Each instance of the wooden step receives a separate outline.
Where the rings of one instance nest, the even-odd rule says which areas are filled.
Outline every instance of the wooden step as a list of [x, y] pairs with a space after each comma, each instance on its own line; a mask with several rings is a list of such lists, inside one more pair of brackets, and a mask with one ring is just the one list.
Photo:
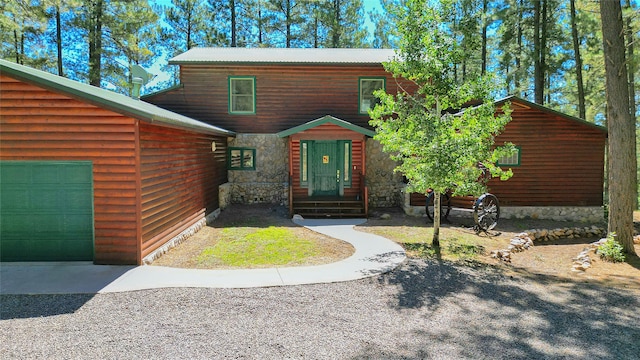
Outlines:
[[351, 217], [349, 218], [360, 217], [364, 217], [364, 205], [361, 200], [347, 199], [331, 199], [321, 198], [319, 199], [305, 199], [295, 200], [293, 203], [293, 213], [306, 218], [332, 218], [330, 217], [342, 218]]

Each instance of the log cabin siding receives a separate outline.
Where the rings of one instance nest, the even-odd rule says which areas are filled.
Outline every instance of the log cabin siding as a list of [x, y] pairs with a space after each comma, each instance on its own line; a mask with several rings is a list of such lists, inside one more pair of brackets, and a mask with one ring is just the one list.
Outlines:
[[94, 263], [137, 263], [136, 222], [135, 124], [136, 120], [6, 76], [0, 76], [0, 129], [1, 133], [0, 156], [2, 160], [38, 161], [49, 160], [92, 161], [94, 182]]
[[513, 107], [512, 120], [506, 127], [503, 133], [496, 138], [497, 146], [507, 141], [521, 147], [521, 165], [513, 168], [513, 177], [505, 182], [493, 178], [489, 184], [490, 191], [496, 195], [503, 206], [603, 206], [604, 150], [606, 133], [600, 129], [568, 118], [536, 109], [524, 107], [514, 103]]
[[[146, 101], [193, 118], [233, 131], [245, 133], [274, 133], [294, 127], [326, 115], [331, 115], [359, 126], [371, 129], [368, 123], [370, 117], [358, 113], [358, 101], [359, 81], [360, 77], [386, 77], [386, 92], [395, 93], [397, 89], [396, 80], [379, 65], [339, 65], [333, 66], [281, 65], [250, 66], [246, 65], [181, 65], [181, 87], [145, 97]], [[256, 115], [237, 115], [229, 114], [228, 107], [228, 76], [256, 76]]]
[[[140, 123], [140, 132], [142, 247], [143, 258], [176, 235], [183, 231], [205, 216], [219, 207], [218, 190], [219, 185], [227, 181], [226, 172], [226, 138], [222, 137], [159, 127], [144, 123]], [[212, 141], [216, 141], [216, 151], [212, 152]]]
[[[520, 103], [515, 98], [512, 102], [512, 120], [500, 135], [496, 137], [496, 146], [508, 141], [521, 148], [521, 159], [520, 166], [512, 167], [513, 176], [505, 182], [495, 178], [488, 183], [489, 191], [497, 196], [501, 206], [603, 206], [604, 149], [607, 132], [596, 126], [563, 116], [551, 111], [545, 111]], [[410, 194], [411, 205], [424, 206], [425, 196], [421, 194]]]

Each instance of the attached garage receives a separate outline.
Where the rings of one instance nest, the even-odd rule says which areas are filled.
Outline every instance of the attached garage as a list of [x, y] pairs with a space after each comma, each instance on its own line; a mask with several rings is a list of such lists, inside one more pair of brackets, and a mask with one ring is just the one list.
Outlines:
[[85, 161], [64, 162], [56, 161], [5, 161], [0, 163], [0, 261], [58, 261], [93, 260], [93, 192], [92, 163]]
[[219, 208], [219, 185], [227, 182], [226, 160], [227, 140], [233, 133], [126, 96], [5, 61], [0, 59], [0, 261], [46, 261], [91, 260], [97, 264], [140, 264], [151, 258], [169, 242], [204, 225], [206, 217]]

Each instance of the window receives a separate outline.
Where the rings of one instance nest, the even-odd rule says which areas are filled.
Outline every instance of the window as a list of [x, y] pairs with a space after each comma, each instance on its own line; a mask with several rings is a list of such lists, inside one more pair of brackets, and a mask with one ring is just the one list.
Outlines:
[[229, 77], [229, 113], [234, 114], [256, 114], [255, 104], [256, 106], [255, 87], [255, 77], [245, 77]]
[[380, 89], [386, 89], [385, 82], [385, 78], [359, 78], [359, 114], [367, 114], [368, 110], [373, 108], [379, 100], [373, 95], [373, 92]]
[[228, 153], [228, 169], [233, 170], [255, 170], [255, 160], [256, 150], [247, 148], [229, 148]]
[[497, 161], [497, 165], [500, 166], [520, 166], [521, 158], [521, 148], [518, 146], [516, 146], [515, 151], [512, 155], [504, 157], [502, 157]]
[[301, 141], [300, 146], [300, 159], [301, 157], [300, 172], [301, 173], [300, 180], [301, 186], [308, 186], [308, 163], [309, 141]]
[[342, 151], [344, 156], [343, 161], [343, 175], [342, 180], [345, 186], [351, 186], [351, 178], [352, 180], [351, 173], [351, 141], [345, 141], [341, 142], [343, 147]]

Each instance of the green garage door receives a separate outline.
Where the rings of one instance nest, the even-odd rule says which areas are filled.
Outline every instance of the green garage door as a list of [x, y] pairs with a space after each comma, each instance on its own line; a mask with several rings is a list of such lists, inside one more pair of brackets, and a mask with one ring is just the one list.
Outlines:
[[0, 165], [0, 261], [60, 261], [93, 260], [93, 192], [92, 163], [84, 161], [61, 162], [57, 161], [2, 161]]

